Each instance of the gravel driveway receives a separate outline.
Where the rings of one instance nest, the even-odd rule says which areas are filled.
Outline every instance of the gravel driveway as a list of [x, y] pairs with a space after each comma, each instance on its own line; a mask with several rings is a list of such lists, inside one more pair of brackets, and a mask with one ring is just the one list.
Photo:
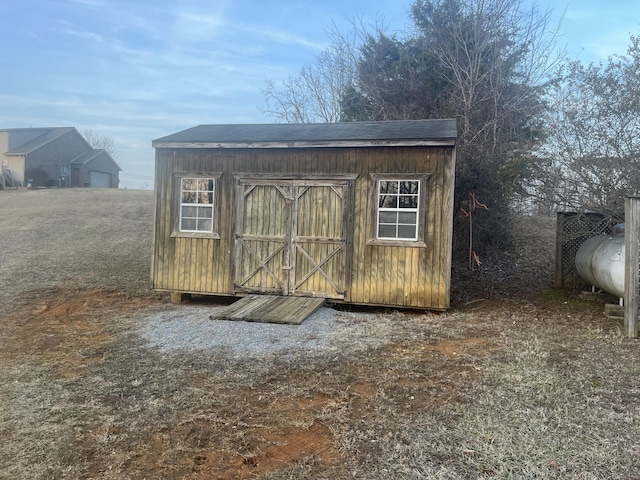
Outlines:
[[223, 351], [233, 357], [262, 356], [275, 354], [279, 356], [286, 356], [305, 351], [325, 354], [339, 351], [348, 345], [350, 349], [365, 348], [385, 343], [380, 331], [389, 322], [380, 319], [387, 316], [379, 313], [345, 312], [325, 307], [319, 309], [311, 315], [300, 325], [287, 325], [264, 323], [218, 320], [212, 320], [208, 317], [222, 307], [209, 305], [205, 306], [181, 305], [167, 310], [149, 315], [144, 318], [142, 336], [149, 342], [149, 346], [167, 352], [207, 350]]

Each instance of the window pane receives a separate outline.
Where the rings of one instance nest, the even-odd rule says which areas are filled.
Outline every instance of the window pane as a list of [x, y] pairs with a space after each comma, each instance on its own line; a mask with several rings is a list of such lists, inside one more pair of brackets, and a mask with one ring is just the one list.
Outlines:
[[379, 207], [382, 208], [397, 208], [397, 201], [398, 197], [394, 195], [381, 195], [379, 198]]
[[380, 238], [396, 238], [396, 229], [395, 225], [379, 225], [378, 236]]
[[418, 197], [416, 196], [400, 196], [399, 198], [400, 208], [417, 208], [418, 206]]
[[381, 211], [379, 214], [379, 223], [384, 224], [396, 224], [397, 222], [397, 212], [391, 212]]
[[398, 238], [408, 239], [412, 239], [412, 240], [416, 238], [416, 226], [403, 225], [399, 225], [398, 230]]
[[198, 221], [198, 226], [197, 231], [202, 231], [211, 232], [212, 228], [212, 221], [211, 219], [207, 219], [201, 220], [203, 219], [199, 220]]
[[418, 192], [418, 188], [419, 182], [417, 181], [404, 181], [400, 182], [400, 194], [417, 194]]
[[200, 206], [198, 207], [197, 208], [197, 216], [200, 218], [211, 218], [212, 216], [212, 207]]
[[403, 224], [415, 225], [417, 222], [417, 214], [414, 212], [400, 212], [398, 215], [398, 223]]
[[183, 218], [182, 221], [181, 230], [185, 230], [190, 231], [196, 230], [196, 219], [194, 218]]
[[182, 181], [182, 189], [185, 190], [196, 190], [196, 184], [195, 179], [183, 178]]
[[197, 207], [186, 206], [182, 206], [182, 216], [183, 218], [188, 217], [196, 217], [197, 213]]
[[392, 181], [382, 181], [382, 179], [379, 183], [379, 193], [382, 194], [397, 194], [398, 192], [398, 182], [394, 180]]
[[183, 192], [182, 195], [182, 203], [196, 203], [197, 194], [193, 192]]

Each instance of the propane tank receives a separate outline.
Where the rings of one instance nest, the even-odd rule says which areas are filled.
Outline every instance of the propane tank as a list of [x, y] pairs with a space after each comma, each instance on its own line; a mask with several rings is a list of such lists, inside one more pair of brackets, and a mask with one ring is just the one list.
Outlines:
[[591, 238], [584, 242], [576, 253], [575, 262], [576, 269], [580, 277], [589, 284], [620, 298], [624, 298], [625, 282], [625, 247], [624, 228], [617, 224], [612, 235], [600, 235]]

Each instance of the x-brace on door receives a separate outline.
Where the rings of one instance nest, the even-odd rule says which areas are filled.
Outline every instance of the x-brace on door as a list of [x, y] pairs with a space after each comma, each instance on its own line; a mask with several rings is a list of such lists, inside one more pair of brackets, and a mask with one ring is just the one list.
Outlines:
[[316, 296], [343, 299], [346, 292], [348, 235], [349, 180], [268, 179], [240, 178], [237, 182], [237, 196], [235, 248], [235, 291], [271, 293], [287, 295]]

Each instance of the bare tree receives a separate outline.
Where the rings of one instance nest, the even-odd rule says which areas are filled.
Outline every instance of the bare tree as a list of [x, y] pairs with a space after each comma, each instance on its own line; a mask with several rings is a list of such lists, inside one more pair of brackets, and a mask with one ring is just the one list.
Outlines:
[[[536, 6], [522, 0], [415, 0], [412, 9], [412, 17], [430, 52], [437, 60], [435, 64], [447, 87], [442, 90], [443, 102], [439, 114], [458, 118], [457, 164], [455, 201], [461, 212], [466, 208], [470, 194], [487, 204], [489, 210], [476, 220], [474, 244], [482, 248], [496, 242], [496, 238], [506, 235], [501, 219], [504, 212], [512, 208], [513, 200], [522, 192], [522, 182], [531, 175], [533, 165], [531, 153], [543, 139], [540, 117], [546, 107], [543, 101], [544, 84], [552, 79], [557, 65], [564, 56], [564, 49], [557, 49], [558, 27], [551, 24], [550, 10], [542, 11]], [[457, 240], [465, 238], [465, 227], [457, 223], [455, 227]]]
[[620, 214], [624, 208], [624, 196], [640, 193], [640, 45], [638, 37], [631, 36], [631, 44], [626, 56], [610, 57], [606, 63], [584, 65], [578, 62], [572, 62], [564, 66], [561, 78], [555, 85], [548, 98], [549, 108], [546, 119], [549, 133], [546, 142], [539, 153], [543, 160], [537, 182], [532, 185], [532, 191], [541, 202], [559, 209], [582, 211], [595, 211], [606, 214]]
[[539, 111], [540, 86], [551, 77], [557, 64], [565, 53], [556, 49], [557, 28], [550, 27], [550, 11], [541, 12], [535, 5], [527, 8], [521, 0], [417, 0], [412, 7], [413, 19], [422, 31], [431, 50], [439, 60], [441, 74], [454, 89], [450, 98], [452, 112], [459, 118], [460, 137], [463, 144], [473, 145], [474, 150], [480, 148], [491, 156], [504, 142], [505, 135], [511, 135], [508, 125], [522, 124], [521, 119]]
[[410, 13], [417, 29], [410, 38], [402, 39], [381, 35], [369, 36], [361, 48], [356, 80], [350, 93], [343, 103], [343, 113], [351, 120], [387, 120], [411, 118], [454, 117], [458, 119], [456, 203], [466, 202], [470, 192], [475, 192], [479, 198], [490, 203], [493, 212], [503, 211], [511, 206], [511, 201], [521, 182], [529, 173], [530, 152], [541, 139], [539, 116], [546, 108], [542, 101], [543, 85], [555, 72], [555, 64], [563, 57], [563, 51], [556, 48], [557, 29], [550, 24], [550, 12], [531, 7], [522, 0], [415, 0]]
[[105, 135], [101, 135], [96, 133], [89, 129], [85, 129], [82, 134], [92, 148], [100, 149], [104, 149], [115, 161], [118, 155], [115, 147], [113, 138]]
[[261, 111], [287, 123], [329, 123], [342, 121], [341, 98], [346, 88], [353, 83], [358, 57], [358, 49], [364, 35], [364, 27], [354, 19], [351, 23], [352, 29], [348, 32], [341, 32], [334, 23], [327, 34], [329, 42], [328, 48], [315, 57], [315, 62], [302, 68], [299, 74], [290, 76], [285, 80], [278, 82], [272, 79], [267, 81], [262, 93], [265, 98], [265, 106]]

